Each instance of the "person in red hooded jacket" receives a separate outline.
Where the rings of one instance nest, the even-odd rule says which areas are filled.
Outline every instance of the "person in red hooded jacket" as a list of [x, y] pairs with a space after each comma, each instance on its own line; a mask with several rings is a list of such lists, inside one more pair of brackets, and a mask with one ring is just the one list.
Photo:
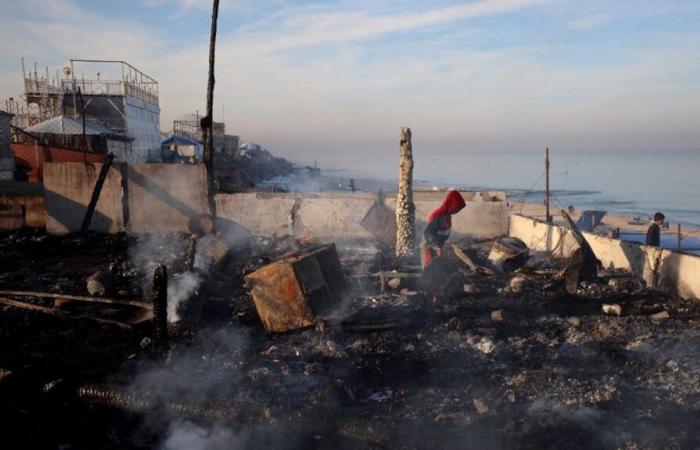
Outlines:
[[454, 189], [448, 192], [443, 204], [428, 216], [428, 225], [424, 232], [424, 238], [422, 260], [424, 268], [429, 264], [433, 257], [441, 255], [443, 246], [450, 234], [451, 228], [451, 216], [462, 210], [465, 206], [465, 201], [460, 193]]

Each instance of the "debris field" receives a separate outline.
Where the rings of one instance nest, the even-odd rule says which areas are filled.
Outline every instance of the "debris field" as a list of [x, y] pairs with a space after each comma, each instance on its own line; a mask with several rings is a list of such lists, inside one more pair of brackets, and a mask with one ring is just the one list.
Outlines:
[[[411, 270], [378, 242], [335, 240], [347, 285], [340, 306], [308, 327], [282, 333], [266, 333], [243, 278], [282, 255], [321, 244], [313, 239], [245, 237], [229, 241], [230, 251], [208, 271], [191, 270], [191, 236], [181, 234], [53, 236], [24, 231], [0, 235], [0, 297], [44, 308], [40, 310], [0, 303], [0, 419], [7, 442], [21, 442], [23, 447], [76, 449], [89, 448], [575, 448], [692, 448], [700, 446], [695, 427], [700, 421], [700, 314], [695, 304], [643, 288], [627, 274], [601, 271], [596, 282], [582, 282], [575, 295], [568, 292], [544, 257], [533, 254], [524, 266], [512, 272], [474, 271], [450, 253], [430, 284], [418, 278], [398, 277], [380, 280], [379, 272]], [[100, 314], [115, 321], [124, 311], [110, 304], [73, 309], [59, 305], [62, 296], [87, 296], [85, 279], [100, 270], [112, 280], [106, 298], [148, 302], [154, 267], [162, 262], [167, 268], [169, 279], [168, 343], [165, 348], [155, 345], [151, 321], [128, 323], [92, 320]], [[458, 247], [485, 261], [492, 242], [458, 242]]]

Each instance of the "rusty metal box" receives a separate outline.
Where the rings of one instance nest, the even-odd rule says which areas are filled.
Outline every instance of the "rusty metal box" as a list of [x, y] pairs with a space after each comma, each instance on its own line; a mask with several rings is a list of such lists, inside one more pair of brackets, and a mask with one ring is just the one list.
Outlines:
[[330, 244], [299, 252], [285, 255], [279, 260], [263, 267], [245, 277], [246, 282], [250, 287], [255, 306], [267, 332], [281, 332], [305, 327], [313, 324], [317, 315], [327, 314], [340, 303], [342, 291], [345, 287], [345, 280], [335, 246]]

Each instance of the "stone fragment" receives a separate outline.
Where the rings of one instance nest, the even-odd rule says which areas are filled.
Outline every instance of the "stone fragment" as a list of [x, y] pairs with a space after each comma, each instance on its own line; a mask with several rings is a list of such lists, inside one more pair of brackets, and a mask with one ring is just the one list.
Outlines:
[[651, 315], [650, 318], [654, 321], [661, 321], [669, 319], [670, 317], [669, 313], [666, 311], [662, 311]]
[[622, 311], [622, 309], [620, 305], [616, 304], [603, 304], [602, 306], [602, 310], [604, 314], [620, 316]]
[[401, 279], [399, 278], [391, 278], [387, 283], [388, 286], [393, 289], [398, 289], [401, 284]]
[[580, 318], [576, 317], [570, 317], [567, 320], [567, 324], [568, 322], [571, 326], [578, 327], [581, 323], [581, 322]]

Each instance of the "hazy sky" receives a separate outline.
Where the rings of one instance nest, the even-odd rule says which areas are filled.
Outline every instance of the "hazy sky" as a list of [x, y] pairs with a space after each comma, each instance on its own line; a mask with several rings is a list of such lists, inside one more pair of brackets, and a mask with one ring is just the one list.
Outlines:
[[[394, 154], [399, 126], [412, 126], [416, 148], [437, 153], [476, 151], [540, 149], [547, 145], [562, 150], [700, 149], [700, 0], [496, 0], [458, 1], [356, 0], [349, 1], [221, 0], [217, 53], [216, 120], [221, 120], [222, 103], [228, 131], [265, 145], [274, 152], [307, 162], [359, 155]], [[72, 58], [124, 59], [160, 81], [161, 126], [168, 131], [174, 117], [205, 107], [210, 0], [1, 0], [0, 9], [0, 100], [22, 92], [20, 57], [55, 71]]]

